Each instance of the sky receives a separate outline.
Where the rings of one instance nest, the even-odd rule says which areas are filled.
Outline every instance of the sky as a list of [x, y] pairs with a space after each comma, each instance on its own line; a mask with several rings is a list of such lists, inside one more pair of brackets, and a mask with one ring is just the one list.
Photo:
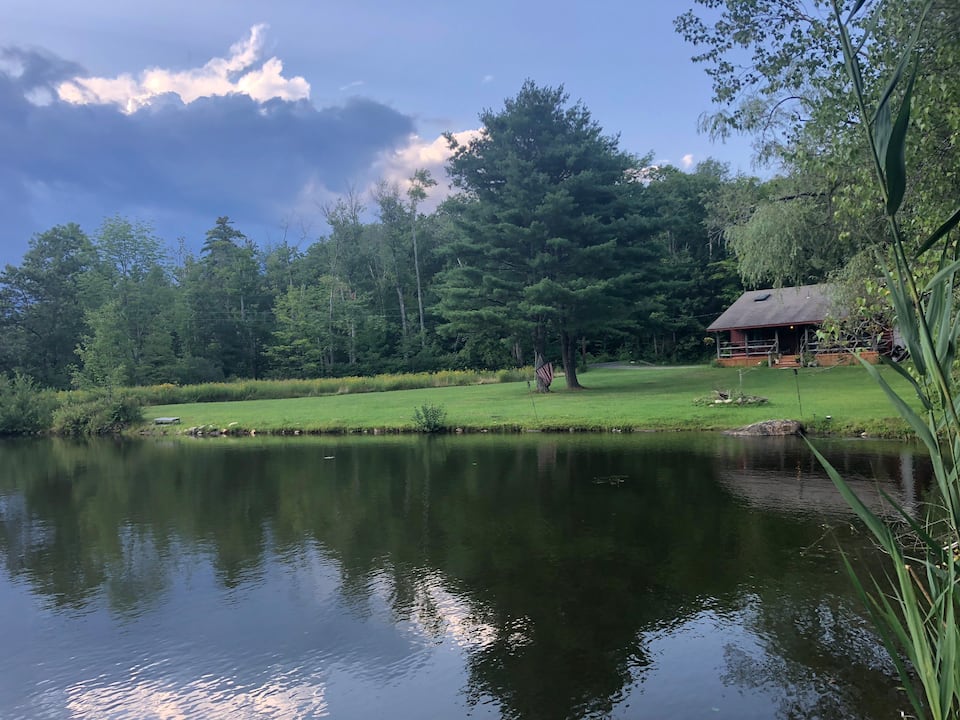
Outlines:
[[370, 0], [140, 0], [3, 0], [0, 48], [0, 264], [18, 264], [32, 236], [60, 223], [77, 222], [92, 235], [106, 216], [121, 215], [150, 224], [170, 248], [182, 238], [187, 249], [196, 251], [218, 216], [228, 215], [239, 229], [264, 248], [286, 241], [304, 248], [327, 231], [321, 210], [351, 188], [365, 198], [379, 178], [402, 183], [418, 167], [428, 167], [440, 182], [430, 193], [434, 204], [451, 191], [443, 169], [447, 152], [444, 131], [466, 140], [480, 127], [479, 112], [500, 109], [528, 78], [541, 85], [563, 85], [572, 100], [581, 100], [607, 134], [619, 134], [621, 149], [690, 170], [708, 156], [729, 163], [732, 171], [755, 172], [749, 139], [736, 137], [719, 144], [697, 131], [699, 116], [711, 110], [711, 87], [703, 68], [690, 61], [693, 51], [673, 29], [672, 20], [693, 2], [595, 0], [591, 3], [489, 0], [481, 5], [432, 0], [412, 4]]

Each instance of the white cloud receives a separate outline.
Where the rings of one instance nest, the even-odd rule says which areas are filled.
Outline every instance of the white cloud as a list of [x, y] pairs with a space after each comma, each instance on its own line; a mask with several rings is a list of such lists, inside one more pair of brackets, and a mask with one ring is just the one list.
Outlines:
[[[421, 211], [430, 213], [452, 193], [445, 166], [451, 154], [448, 142], [442, 135], [430, 140], [411, 134], [406, 145], [399, 149], [382, 153], [366, 172], [353, 178], [352, 188], [369, 213], [373, 204], [372, 195], [381, 180], [398, 185], [402, 193], [409, 187], [409, 179], [417, 169], [426, 168], [438, 184], [428, 190], [428, 197], [420, 206]], [[318, 177], [312, 177], [303, 184], [297, 197], [289, 209], [290, 216], [298, 223], [322, 219], [322, 208], [333, 206], [345, 193], [333, 190]], [[480, 134], [481, 130], [466, 130], [452, 134], [459, 144], [465, 144]]]
[[[405, 191], [409, 184], [409, 179], [417, 169], [424, 168], [429, 170], [439, 184], [428, 191], [428, 198], [422, 207], [426, 213], [432, 210], [451, 193], [445, 167], [451, 153], [447, 139], [441, 135], [431, 141], [412, 134], [407, 145], [395, 151], [384, 153], [374, 167], [377, 177], [391, 183], [396, 183]], [[476, 128], [453, 133], [454, 139], [460, 144], [466, 144], [480, 135], [481, 131]]]
[[685, 169], [690, 169], [694, 164], [694, 158], [693, 154], [685, 154], [681, 160], [681, 166]]
[[494, 79], [494, 75], [488, 74], [483, 76], [482, 81], [481, 79], [482, 84], [487, 84], [491, 83]]
[[258, 65], [262, 54], [266, 24], [252, 26], [248, 38], [231, 45], [229, 57], [213, 58], [201, 67], [181, 71], [153, 68], [143, 71], [137, 79], [127, 72], [113, 78], [91, 77], [77, 77], [58, 85], [59, 99], [75, 104], [115, 104], [128, 114], [150, 104], [154, 97], [169, 93], [177, 94], [183, 102], [188, 104], [200, 98], [236, 94], [244, 94], [261, 103], [274, 99], [292, 101], [310, 98], [310, 85], [302, 76], [287, 78], [283, 76], [283, 64], [278, 58], [272, 57]]
[[[447, 139], [442, 135], [432, 140], [426, 140], [416, 135], [411, 135], [408, 144], [401, 149], [384, 154], [381, 158], [379, 165], [383, 179], [404, 183], [417, 168], [427, 168], [437, 177], [441, 178], [445, 176], [444, 166], [451, 154]], [[481, 130], [466, 130], [452, 134], [454, 138], [459, 144], [466, 144], [480, 135]]]
[[357, 87], [363, 86], [365, 83], [361, 80], [357, 80], [349, 83], [345, 85], [339, 87], [339, 91], [343, 92]]

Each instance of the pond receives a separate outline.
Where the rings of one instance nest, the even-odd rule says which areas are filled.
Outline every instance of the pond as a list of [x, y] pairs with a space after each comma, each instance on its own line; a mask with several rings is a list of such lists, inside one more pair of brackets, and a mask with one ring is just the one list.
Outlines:
[[[0, 718], [459, 718], [894, 718], [909, 707], [843, 570], [839, 544], [864, 568], [878, 563], [872, 546], [801, 441], [666, 434], [312, 438], [71, 443], [51, 440], [0, 442]], [[929, 470], [918, 448], [861, 441], [820, 443], [867, 500], [881, 510], [879, 487], [911, 506], [929, 483]]]

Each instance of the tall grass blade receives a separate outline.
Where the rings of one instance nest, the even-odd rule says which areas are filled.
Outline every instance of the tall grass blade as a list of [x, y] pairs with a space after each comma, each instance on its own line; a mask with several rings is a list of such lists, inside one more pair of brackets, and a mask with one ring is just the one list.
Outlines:
[[949, 263], [936, 273], [924, 287], [924, 293], [931, 292], [934, 288], [940, 285], [946, 280], [950, 279], [952, 284], [951, 276], [960, 270], [960, 259]]
[[865, 588], [845, 553], [842, 553], [842, 559], [847, 573], [850, 578], [857, 594], [870, 615], [872, 623], [879, 633], [881, 640], [891, 659], [903, 684], [903, 688], [914, 711], [918, 717], [922, 717], [925, 709], [921, 700], [913, 686], [911, 674], [903, 659], [900, 649], [902, 645], [897, 636], [902, 637], [902, 633], [898, 633], [894, 628], [888, 627], [885, 614]]
[[862, 362], [865, 368], [884, 391], [895, 406], [903, 419], [907, 421], [927, 447], [935, 446], [936, 442], [927, 424], [899, 395], [880, 374], [876, 367], [868, 363]]
[[886, 210], [888, 215], [894, 216], [900, 207], [906, 190], [906, 173], [905, 150], [907, 130], [909, 124], [912, 94], [918, 66], [914, 63], [914, 68], [907, 85], [896, 120], [891, 132], [884, 156], [884, 172], [887, 189], [887, 199]]
[[881, 361], [885, 366], [890, 368], [908, 382], [913, 388], [917, 397], [923, 405], [925, 411], [933, 411], [933, 406], [918, 383], [916, 378], [908, 372], [906, 368], [900, 363], [894, 361], [886, 357], [882, 357]]
[[846, 21], [848, 25], [863, 6], [867, 0], [857, 0], [854, 4], [849, 13]]
[[956, 227], [960, 222], [960, 208], [957, 208], [951, 216], [935, 231], [923, 242], [915, 253], [915, 257], [919, 257], [933, 246], [938, 241]]
[[[868, 591], [845, 555], [843, 560], [899, 673], [917, 717], [957, 718], [960, 713], [960, 632], [955, 610], [960, 598], [956, 574], [956, 550], [960, 545], [960, 415], [957, 411], [954, 371], [960, 327], [954, 281], [960, 262], [955, 255], [951, 263], [945, 247], [937, 270], [921, 291], [905, 251], [906, 242], [897, 219], [906, 191], [906, 141], [919, 63], [914, 56], [924, 21], [934, 2], [926, 0], [919, 20], [871, 115], [866, 108], [863, 79], [847, 26], [866, 3], [856, 0], [845, 24], [841, 19], [838, 0], [832, 0], [833, 12], [838, 23], [841, 47], [862, 119], [872, 118], [865, 128], [893, 241], [894, 271], [883, 269], [900, 331], [914, 364], [914, 372], [892, 364], [898, 374], [908, 380], [923, 406], [923, 418], [895, 391], [873, 366], [863, 364], [929, 451], [943, 514], [928, 514], [923, 523], [881, 491], [882, 495], [913, 535], [919, 557], [906, 563], [904, 539], [894, 532], [893, 521], [882, 520], [865, 505], [820, 454], [814, 451], [843, 497], [889, 557], [893, 572], [880, 580], [872, 576], [873, 590]], [[960, 209], [919, 245], [916, 258], [960, 224]], [[912, 60], [914, 65], [906, 81], [895, 120], [890, 106]]]

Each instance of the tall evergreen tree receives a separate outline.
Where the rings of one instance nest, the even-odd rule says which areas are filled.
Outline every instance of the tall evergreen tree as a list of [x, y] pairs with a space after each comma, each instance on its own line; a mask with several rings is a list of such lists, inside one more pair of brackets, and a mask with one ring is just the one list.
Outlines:
[[495, 328], [507, 343], [530, 341], [536, 357], [544, 356], [550, 335], [558, 339], [568, 388], [577, 388], [577, 345], [626, 320], [642, 277], [659, 255], [658, 246], [650, 238], [650, 225], [639, 211], [643, 185], [635, 181], [640, 162], [619, 149], [617, 138], [605, 135], [582, 103], [570, 104], [563, 88], [540, 87], [528, 80], [515, 98], [508, 99], [502, 111], [483, 111], [481, 135], [462, 146], [449, 137], [454, 152], [448, 169], [461, 194], [457, 201], [459, 233], [449, 249], [453, 261], [444, 281], [441, 312], [447, 319], [447, 333], [467, 335], [483, 326]]
[[188, 264], [185, 280], [191, 315], [191, 354], [206, 359], [221, 369], [224, 376], [257, 378], [262, 374], [262, 351], [269, 323], [269, 304], [256, 248], [242, 232], [234, 228], [229, 217], [219, 217], [214, 227], [207, 231], [199, 262]]

